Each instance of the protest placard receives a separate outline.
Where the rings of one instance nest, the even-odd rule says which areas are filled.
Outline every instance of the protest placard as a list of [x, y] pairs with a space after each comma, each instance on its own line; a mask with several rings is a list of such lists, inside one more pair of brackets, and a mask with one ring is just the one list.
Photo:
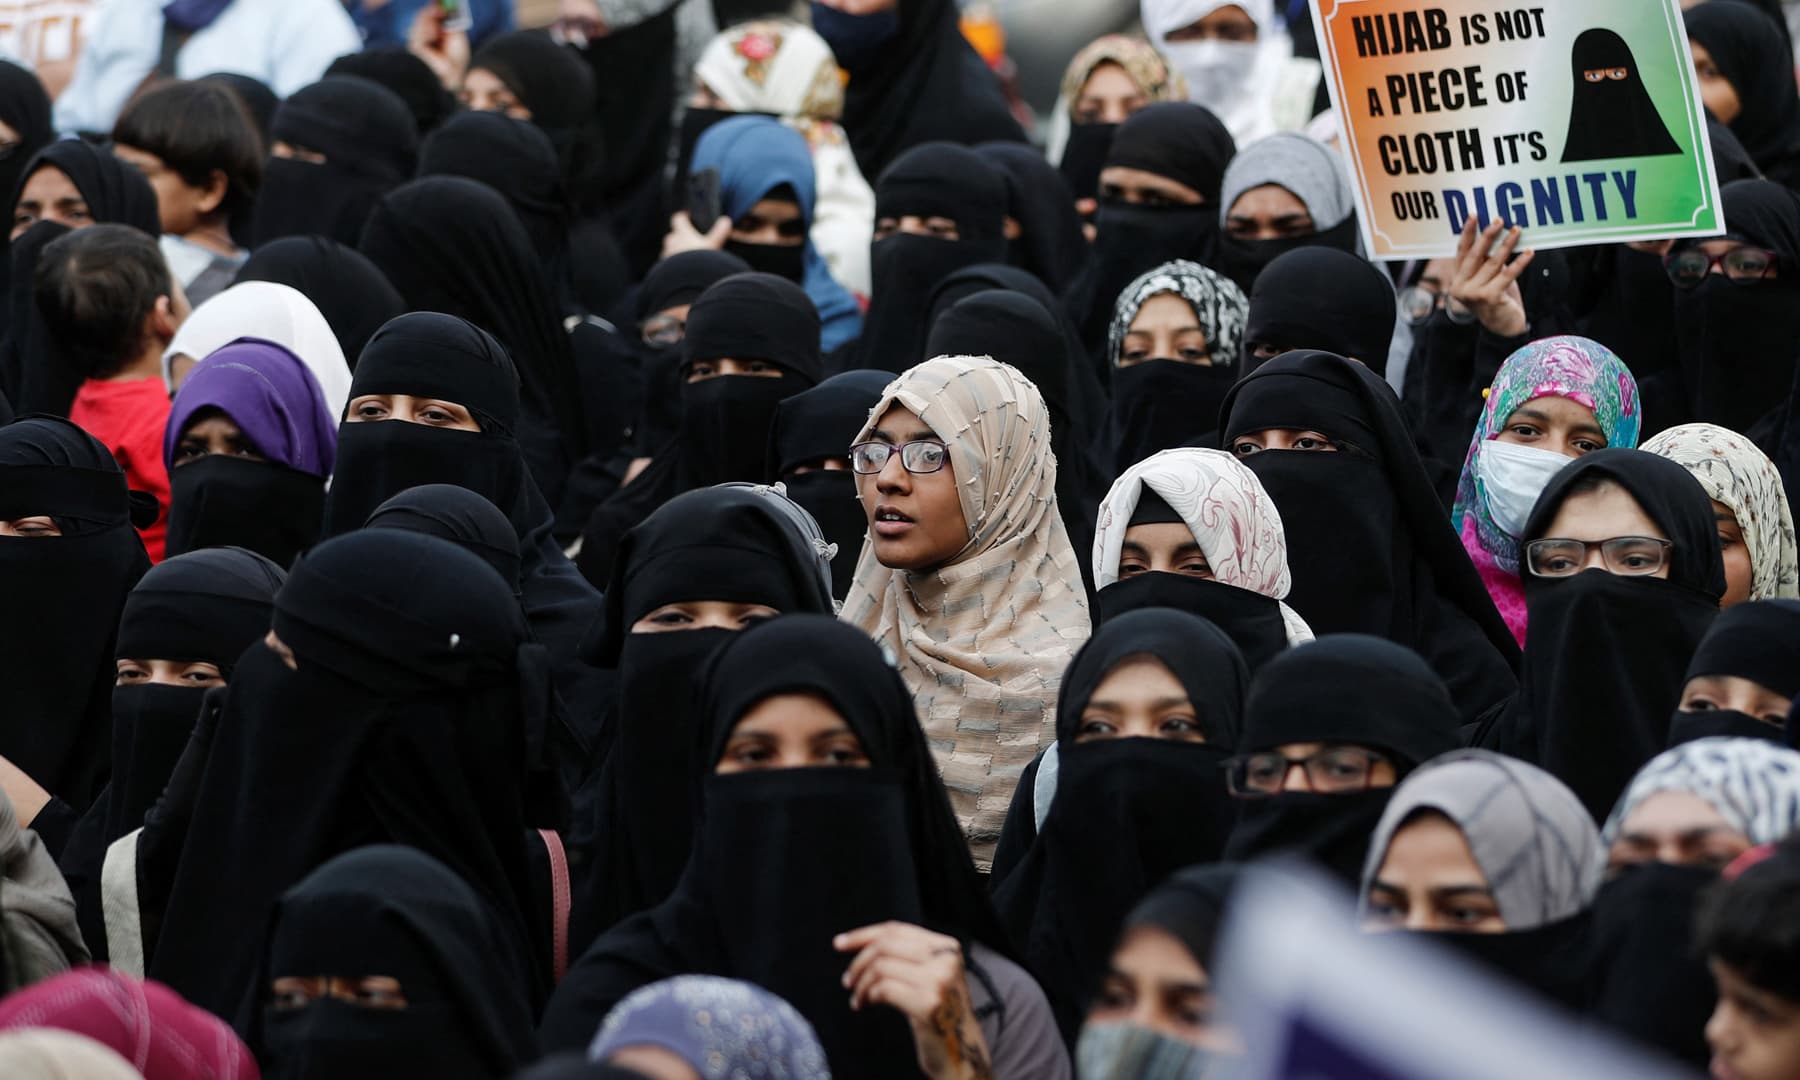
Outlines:
[[1539, 248], [1717, 234], [1724, 230], [1706, 127], [1678, 0], [1589, 0], [1533, 4], [1516, 0], [1314, 0], [1313, 12], [1332, 101], [1342, 125], [1367, 253], [1376, 258], [1426, 258], [1453, 254], [1463, 221], [1472, 214], [1484, 226], [1497, 217], [1523, 229], [1522, 246]]

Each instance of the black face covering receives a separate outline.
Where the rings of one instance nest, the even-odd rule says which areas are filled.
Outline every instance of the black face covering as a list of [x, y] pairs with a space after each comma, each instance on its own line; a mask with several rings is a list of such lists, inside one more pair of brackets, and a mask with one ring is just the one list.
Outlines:
[[1312, 242], [1270, 260], [1254, 281], [1244, 335], [1246, 372], [1262, 366], [1252, 353], [1257, 344], [1276, 345], [1280, 350], [1319, 349], [1356, 359], [1378, 374], [1384, 374], [1394, 331], [1396, 299], [1393, 285], [1381, 269], [1320, 236], [1306, 238]]
[[[1577, 37], [1571, 51], [1572, 102], [1568, 133], [1560, 161], [1575, 162], [1681, 153], [1681, 148], [1669, 133], [1643, 82], [1642, 74], [1628, 44], [1613, 30], [1597, 27], [1586, 30]], [[1589, 78], [1589, 72], [1600, 72], [1601, 78]], [[1612, 77], [1620, 71], [1625, 73], [1623, 78]]]
[[684, 487], [697, 488], [732, 481], [758, 482], [764, 478], [764, 463], [755, 451], [766, 445], [779, 403], [795, 391], [789, 379], [739, 375], [724, 375], [683, 385], [681, 396], [683, 416], [678, 442], [684, 471]]
[[359, 528], [374, 510], [391, 495], [423, 484], [452, 483], [478, 493], [498, 505], [512, 503], [518, 494], [517, 451], [509, 442], [483, 432], [443, 429], [410, 422], [383, 421], [371, 423], [346, 423], [340, 430], [337, 473], [326, 507], [325, 533], [333, 536]]
[[1495, 975], [1572, 1012], [1585, 1012], [1592, 1000], [1596, 984], [1592, 913], [1584, 911], [1568, 918], [1522, 930], [1509, 930], [1502, 933], [1435, 931], [1398, 931], [1431, 944], [1446, 947]]
[[1071, 127], [1059, 168], [1077, 200], [1097, 197], [1100, 175], [1105, 165], [1107, 155], [1120, 125], [1097, 123], [1074, 123]]
[[[414, 849], [375, 845], [332, 859], [289, 891], [279, 903], [266, 940], [258, 991], [265, 1004], [252, 1006], [248, 1039], [265, 1065], [265, 1075], [296, 1080], [354, 1080], [412, 1074], [473, 1080], [509, 1073], [536, 1055], [526, 992], [509, 966], [507, 938], [475, 891], [441, 863]], [[382, 975], [397, 980], [406, 1003], [402, 1008], [370, 1008], [325, 995], [297, 1009], [274, 1002], [270, 982], [288, 976], [358, 979]]]
[[1371, 836], [1393, 792], [1390, 788], [1340, 794], [1289, 792], [1243, 802], [1223, 858], [1232, 861], [1247, 861], [1265, 855], [1283, 852], [1304, 856], [1342, 881], [1357, 882], [1367, 855]]
[[1702, 1069], [1711, 1056], [1703, 1032], [1716, 1003], [1715, 984], [1704, 957], [1695, 954], [1693, 931], [1700, 895], [1720, 880], [1716, 869], [1651, 863], [1624, 869], [1619, 876], [1602, 887], [1594, 908], [1599, 986], [1590, 1014], [1604, 1026], [1643, 1045], [1661, 1050]]
[[[1231, 750], [1249, 676], [1236, 649], [1220, 630], [1183, 613], [1165, 610], [1136, 612], [1106, 625], [1071, 662], [1058, 712], [1058, 771], [1054, 800], [1029, 853], [996, 891], [996, 905], [1050, 998], [1066, 1039], [1073, 1041], [1126, 914], [1153, 887], [1182, 867], [1219, 858], [1237, 812], [1226, 790], [1223, 765]], [[1155, 657], [1185, 688], [1207, 742], [1199, 745], [1160, 738], [1128, 737], [1078, 742], [1084, 712], [1098, 687], [1120, 666], [1145, 655]]]
[[1698, 712], [1685, 712], [1678, 709], [1669, 719], [1667, 743], [1670, 747], [1708, 737], [1725, 737], [1758, 739], [1784, 745], [1784, 725], [1773, 723], [1736, 710], [1710, 710]]
[[297, 555], [319, 538], [325, 503], [325, 484], [320, 477], [273, 462], [238, 459], [223, 455], [211, 454], [172, 468], [167, 552], [170, 556], [211, 547], [236, 546], [251, 550], [283, 566], [290, 566]]
[[724, 251], [742, 258], [754, 271], [773, 275], [798, 284], [803, 281], [805, 270], [805, 244], [785, 245], [741, 242], [734, 240], [726, 240]]
[[1132, 465], [1166, 448], [1211, 444], [1216, 438], [1216, 423], [1221, 404], [1238, 378], [1236, 368], [1195, 365], [1172, 359], [1152, 359], [1116, 369], [1112, 375], [1113, 393], [1108, 430], [1112, 436], [1113, 458], [1108, 463], [1117, 475]]
[[386, 87], [356, 76], [330, 76], [298, 91], [280, 105], [272, 123], [270, 139], [325, 156], [323, 164], [296, 158], [270, 158], [266, 163], [252, 218], [251, 235], [255, 247], [286, 236], [321, 235], [352, 246], [358, 241], [365, 221], [383, 194], [413, 175], [419, 140], [416, 125], [405, 103]]
[[1169, 261], [1186, 260], [1207, 264], [1216, 260], [1220, 229], [1217, 207], [1209, 204], [1158, 206], [1135, 205], [1102, 200], [1096, 215], [1097, 233], [1091, 270], [1093, 307], [1083, 327], [1098, 323], [1103, 330], [1110, 325], [1115, 302], [1129, 284], [1144, 273]]
[[1150, 572], [1117, 581], [1098, 591], [1097, 627], [1131, 612], [1151, 608], [1172, 608], [1203, 618], [1218, 627], [1236, 644], [1252, 674], [1288, 647], [1286, 626], [1277, 600], [1217, 581], [1203, 580], [1175, 573]]
[[[1238, 239], [1226, 233], [1221, 233], [1215, 266], [1247, 293], [1251, 292], [1262, 271], [1282, 255], [1312, 247], [1324, 247], [1348, 253], [1354, 251], [1358, 233], [1356, 217], [1352, 215], [1336, 225], [1304, 236], [1269, 239]], [[1375, 364], [1381, 364], [1383, 359], [1371, 358]]]

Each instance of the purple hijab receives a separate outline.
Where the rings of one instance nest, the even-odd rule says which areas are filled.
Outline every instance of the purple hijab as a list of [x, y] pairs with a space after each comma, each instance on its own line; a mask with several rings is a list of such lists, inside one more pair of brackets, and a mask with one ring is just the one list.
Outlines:
[[337, 422], [329, 411], [319, 384], [299, 358], [279, 344], [249, 337], [237, 339], [206, 356], [192, 370], [174, 398], [165, 437], [165, 464], [173, 471], [176, 444], [197, 413], [210, 407], [222, 410], [267, 459], [323, 478], [329, 476], [334, 466]]

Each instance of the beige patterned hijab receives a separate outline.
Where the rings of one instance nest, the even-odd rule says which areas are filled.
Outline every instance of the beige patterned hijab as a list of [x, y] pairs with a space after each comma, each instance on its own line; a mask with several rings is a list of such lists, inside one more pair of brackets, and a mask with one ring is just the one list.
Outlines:
[[943, 568], [915, 573], [884, 568], [866, 544], [842, 615], [896, 655], [978, 866], [987, 869], [1019, 775], [1040, 749], [1054, 742], [1057, 697], [1063, 670], [1090, 633], [1090, 622], [1077, 559], [1057, 508], [1049, 416], [1040, 393], [1019, 371], [987, 357], [939, 357], [912, 368], [888, 386], [856, 442], [866, 439], [875, 421], [896, 404], [914, 411], [947, 446], [970, 540]]
[[1800, 597], [1800, 556], [1797, 552], [1795, 524], [1781, 476], [1772, 461], [1745, 436], [1717, 425], [1698, 423], [1667, 429], [1642, 445], [1642, 450], [1676, 461], [1696, 477], [1712, 499], [1730, 508], [1740, 524], [1752, 566], [1751, 600]]

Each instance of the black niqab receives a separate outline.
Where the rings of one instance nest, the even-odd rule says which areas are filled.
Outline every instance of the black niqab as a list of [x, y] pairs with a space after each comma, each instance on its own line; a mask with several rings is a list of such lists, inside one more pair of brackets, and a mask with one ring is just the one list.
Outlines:
[[1009, 263], [1033, 274], [1059, 295], [1071, 285], [1089, 258], [1090, 250], [1082, 229], [1083, 223], [1074, 206], [1075, 198], [1062, 174], [1032, 146], [1017, 142], [996, 142], [976, 146], [976, 152], [1001, 175], [1007, 188], [1008, 216], [1020, 226], [1021, 237], [1008, 240]]
[[[1681, 153], [1681, 148], [1671, 136], [1645, 86], [1640, 69], [1629, 45], [1613, 30], [1594, 26], [1577, 36], [1571, 49], [1571, 113], [1561, 162], [1575, 162]], [[1626, 73], [1622, 79], [1613, 76], [1620, 69]]]
[[502, 81], [531, 114], [531, 122], [547, 134], [556, 148], [567, 190], [578, 200], [593, 200], [600, 194], [605, 168], [601, 139], [593, 121], [597, 102], [595, 76], [573, 48], [556, 43], [546, 30], [522, 30], [501, 35], [484, 44], [470, 61], [470, 70], [483, 69]]
[[[1268, 663], [1252, 681], [1237, 752], [1258, 753], [1300, 742], [1365, 747], [1384, 754], [1394, 767], [1396, 785], [1415, 766], [1458, 745], [1456, 710], [1442, 680], [1412, 650], [1363, 634], [1337, 634], [1294, 648]], [[1347, 882], [1359, 881], [1371, 834], [1392, 794], [1392, 787], [1349, 793], [1288, 792], [1240, 801], [1238, 822], [1226, 850], [1226, 858], [1238, 862], [1279, 851], [1303, 853]]]
[[852, 471], [816, 469], [800, 474], [797, 469], [825, 458], [847, 459], [848, 446], [864, 425], [891, 377], [887, 372], [859, 371], [839, 374], [778, 404], [771, 436], [770, 474], [785, 486], [788, 496], [814, 516], [827, 541], [838, 548], [832, 559], [832, 596], [841, 600], [849, 591], [867, 534], [867, 518]]
[[[1239, 649], [1252, 675], [1289, 646], [1286, 623], [1278, 600], [1246, 589], [1176, 573], [1151, 572], [1120, 579], [1097, 591], [1096, 626], [1103, 625], [1126, 614], [1145, 609], [1167, 608], [1185, 612], [1206, 620], [1225, 632]], [[1144, 506], [1144, 497], [1153, 494], [1146, 488], [1138, 506]], [[1133, 524], [1142, 523], [1134, 513]]]
[[1335, 453], [1268, 449], [1243, 458], [1276, 502], [1285, 527], [1294, 586], [1286, 600], [1318, 635], [1351, 632], [1375, 634], [1420, 652], [1445, 681], [1465, 720], [1472, 720], [1513, 693], [1518, 649], [1450, 524], [1386, 383], [1369, 368], [1331, 353], [1294, 351], [1270, 361], [1235, 386], [1225, 400], [1221, 429], [1227, 449], [1241, 436], [1269, 429], [1314, 430], [1350, 448]]
[[259, 247], [284, 236], [321, 235], [348, 244], [355, 244], [371, 211], [383, 195], [414, 173], [418, 142], [417, 128], [404, 102], [385, 87], [357, 76], [333, 75], [300, 90], [281, 104], [271, 125], [270, 140], [325, 156], [323, 164], [296, 158], [270, 157], [252, 216], [252, 246]]
[[[1223, 766], [1235, 746], [1249, 678], [1242, 656], [1222, 630], [1180, 611], [1154, 609], [1136, 612], [1105, 624], [1075, 657], [1065, 675], [1057, 709], [1058, 769], [1055, 797], [1029, 853], [996, 889], [995, 904], [1051, 1002], [1066, 1041], [1073, 1043], [1127, 914], [1152, 889], [1180, 868], [1220, 858], [1237, 812], [1226, 788]], [[1152, 657], [1182, 684], [1206, 741], [1202, 744], [1143, 737], [1079, 740], [1083, 717], [1096, 690], [1119, 666]], [[1032, 790], [1021, 785], [1019, 799], [1032, 800]]]
[[1539, 497], [1520, 544], [1544, 538], [1574, 487], [1603, 478], [1623, 487], [1672, 543], [1668, 578], [1621, 577], [1597, 568], [1556, 580], [1527, 573], [1522, 577], [1530, 622], [1518, 697], [1497, 720], [1476, 733], [1476, 743], [1537, 764], [1568, 784], [1598, 822], [1604, 819], [1637, 770], [1666, 747], [1669, 720], [1686, 681], [1681, 677], [1700, 641], [1717, 616], [1725, 581], [1711, 500], [1690, 471], [1670, 460], [1635, 449], [1606, 449], [1581, 457], [1557, 474]]
[[[1770, 599], [1737, 604], [1721, 612], [1697, 647], [1684, 677], [1684, 683], [1703, 676], [1729, 676], [1747, 679], [1790, 701], [1800, 697], [1800, 667], [1792, 663], [1793, 650], [1800, 644], [1800, 599]], [[1711, 736], [1748, 737], [1783, 743], [1783, 725], [1737, 711], [1709, 708], [1700, 712], [1677, 711], [1671, 719], [1668, 738], [1669, 746]]]
[[[314, 869], [344, 851], [370, 843], [401, 842], [440, 859], [484, 897], [506, 931], [515, 968], [538, 1001], [549, 983], [549, 914], [529, 873], [525, 784], [532, 749], [541, 745], [549, 711], [542, 652], [533, 645], [511, 588], [478, 557], [435, 537], [393, 530], [367, 530], [325, 542], [301, 559], [276, 599], [272, 631], [292, 650], [298, 667], [292, 670], [266, 644], [251, 645], [233, 672], [203, 772], [192, 794], [191, 819], [155, 944], [148, 974], [218, 1015], [238, 1015], [267, 992], [253, 983], [259, 962], [255, 947], [280, 896]], [[231, 868], [231, 889], [219, 888], [221, 867]]]
[[312, 301], [331, 327], [353, 372], [367, 343], [383, 324], [408, 310], [400, 294], [368, 257], [341, 242], [322, 236], [292, 236], [271, 242], [256, 249], [236, 274], [236, 282], [265, 281], [291, 286]]
[[[734, 274], [750, 272], [750, 265], [741, 258], [727, 252], [706, 249], [676, 254], [657, 263], [637, 288], [635, 319], [639, 327], [651, 317], [674, 308], [690, 306], [708, 287]], [[633, 339], [639, 352], [643, 389], [643, 409], [633, 433], [631, 450], [636, 457], [653, 457], [674, 439], [679, 430], [682, 353], [679, 346], [654, 346], [638, 337]]]
[[1706, 48], [1720, 72], [1736, 91], [1741, 111], [1728, 125], [1768, 179], [1800, 190], [1800, 91], [1796, 87], [1792, 53], [1774, 20], [1748, 3], [1700, 4], [1682, 13], [1690, 40]]
[[[479, 894], [440, 861], [406, 846], [372, 845], [332, 858], [289, 890], [277, 903], [261, 947], [254, 997], [238, 1019], [239, 1031], [265, 1064], [265, 1076], [370, 1080], [407, 1074], [480, 1080], [509, 1074], [536, 1056], [527, 986], [520, 983], [508, 953], [512, 943]], [[323, 996], [296, 1010], [268, 1003], [271, 981], [284, 976], [359, 978], [368, 973], [396, 978], [407, 1001], [404, 1009], [366, 1008]]]
[[1244, 372], [1253, 372], [1261, 363], [1252, 352], [1257, 344], [1277, 345], [1281, 350], [1318, 349], [1358, 360], [1378, 375], [1385, 375], [1395, 323], [1396, 291], [1385, 273], [1359, 256], [1329, 247], [1309, 246], [1278, 256], [1259, 274], [1252, 289], [1244, 336]]
[[1602, 887], [1594, 907], [1594, 927], [1598, 986], [1588, 1014], [1600, 1027], [1690, 1064], [1697, 1075], [1706, 1069], [1710, 1056], [1704, 1029], [1716, 1005], [1715, 983], [1705, 958], [1696, 947], [1695, 926], [1702, 895], [1719, 884], [1719, 874], [1713, 867], [1675, 865], [1653, 862], [1625, 868]]
[[[854, 627], [826, 615], [794, 615], [741, 632], [709, 662], [701, 682], [700, 768], [689, 775], [689, 791], [700, 791], [699, 825], [691, 858], [672, 897], [605, 934], [573, 967], [553, 998], [539, 1033], [548, 1050], [584, 1044], [611, 1006], [642, 985], [676, 974], [703, 973], [745, 979], [781, 995], [813, 1024], [837, 1075], [915, 1076], [918, 1068], [906, 1020], [889, 1008], [851, 1012], [839, 979], [851, 958], [832, 949], [832, 935], [888, 919], [912, 922], [1005, 952], [1005, 939], [973, 867], [913, 707], [912, 696], [879, 647]], [[787, 692], [822, 696], [855, 731], [871, 763], [869, 768], [802, 768], [713, 775], [736, 722], [762, 701]]]
[[104, 783], [109, 765], [115, 637], [127, 595], [150, 565], [133, 523], [125, 478], [106, 447], [70, 422], [48, 417], [28, 417], [0, 429], [0, 521], [49, 515], [62, 532], [56, 537], [0, 537], [0, 586], [17, 616], [0, 627], [0, 651], [10, 688], [0, 735], [0, 754], [50, 792], [79, 811], [87, 809]]

